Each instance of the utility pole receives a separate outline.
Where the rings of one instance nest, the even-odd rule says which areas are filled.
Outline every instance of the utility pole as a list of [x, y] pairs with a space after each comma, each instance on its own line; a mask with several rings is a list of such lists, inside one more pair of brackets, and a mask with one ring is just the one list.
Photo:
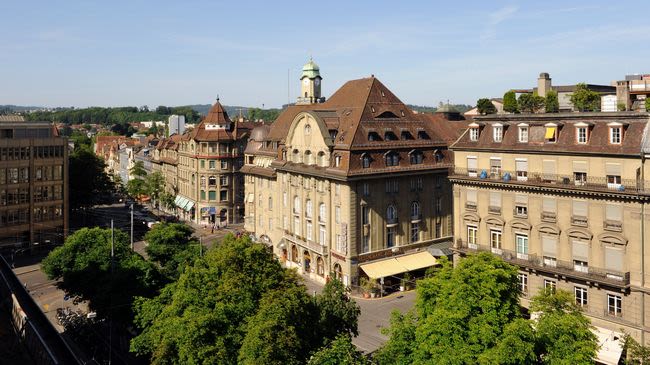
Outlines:
[[130, 232], [131, 246], [132, 252], [134, 249], [134, 207], [133, 202], [130, 206], [131, 210], [131, 223]]

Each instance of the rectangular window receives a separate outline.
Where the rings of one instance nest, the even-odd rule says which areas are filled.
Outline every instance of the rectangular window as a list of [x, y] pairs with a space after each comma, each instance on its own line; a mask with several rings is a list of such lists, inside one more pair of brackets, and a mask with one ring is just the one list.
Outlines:
[[442, 223], [439, 221], [435, 223], [435, 238], [438, 238], [442, 237]]
[[503, 127], [501, 126], [493, 126], [493, 136], [494, 142], [498, 142], [497, 143], [502, 141], [503, 133]]
[[479, 129], [477, 128], [471, 128], [470, 127], [469, 132], [470, 141], [478, 141], [479, 133]]
[[501, 176], [501, 159], [499, 158], [490, 158], [490, 176], [493, 178], [500, 178]]
[[610, 143], [613, 144], [621, 144], [622, 136], [622, 131], [620, 126], [615, 126], [617, 127], [610, 127], [610, 135], [609, 133], [610, 139]]
[[502, 198], [500, 192], [496, 192], [492, 191], [489, 194], [490, 203], [488, 209], [490, 213], [500, 214], [501, 210], [501, 202]]
[[469, 247], [470, 248], [476, 249], [477, 247], [477, 242], [478, 228], [475, 226], [469, 226], [468, 224], [467, 229], [467, 239]]
[[306, 237], [309, 241], [313, 240], [313, 227], [311, 222], [309, 221], [307, 221], [306, 226]]
[[294, 216], [294, 226], [293, 231], [294, 229], [294, 234], [298, 235], [298, 237], [301, 233], [300, 224], [300, 220], [299, 216]]
[[605, 249], [605, 267], [607, 271], [607, 277], [609, 278], [618, 279], [622, 280], [623, 262], [623, 250], [619, 248], [606, 246]]
[[370, 252], [370, 236], [368, 235], [362, 237], [362, 253], [366, 253]]
[[208, 199], [211, 200], [216, 200], [216, 191], [209, 191], [208, 194]]
[[335, 206], [335, 223], [339, 224], [341, 219], [341, 210], [340, 206]]
[[468, 175], [471, 177], [476, 177], [478, 176], [477, 171], [477, 158], [475, 157], [467, 157], [467, 167]]
[[581, 307], [583, 307], [587, 306], [588, 302], [588, 292], [587, 288], [580, 287], [576, 287], [574, 288], [576, 304]]
[[227, 169], [228, 167], [228, 161], [226, 160], [221, 160], [220, 165], [221, 165], [221, 169]]
[[588, 217], [588, 201], [578, 200], [573, 200], [572, 205], [572, 215], [575, 217], [579, 217], [584, 218]]
[[396, 227], [388, 227], [386, 233], [387, 231], [387, 238], [386, 242], [387, 248], [391, 248], [391, 247], [395, 246], [396, 231]]
[[200, 166], [201, 168], [205, 168], [205, 160], [201, 159], [203, 160], [200, 160]]
[[362, 188], [363, 196], [370, 196], [370, 190], [369, 183], [365, 182], [362, 184]]
[[545, 137], [545, 141], [551, 143], [552, 143], [556, 142], [557, 138], [557, 127], [553, 126], [550, 126], [546, 127]]
[[399, 187], [398, 180], [396, 179], [387, 179], [385, 185], [386, 183], [386, 193], [398, 193], [399, 191]]
[[528, 275], [523, 273], [519, 273], [518, 275], [519, 283], [519, 287], [520, 295], [525, 296], [527, 296], [528, 292]]
[[220, 201], [227, 201], [228, 199], [228, 191], [226, 190], [221, 190], [220, 193]]
[[612, 294], [607, 294], [608, 304], [608, 314], [612, 316], [620, 317], [622, 314], [622, 297], [618, 295]]
[[414, 243], [419, 241], [419, 223], [411, 223], [410, 236], [411, 241], [409, 242]]
[[442, 213], [442, 197], [436, 197], [435, 200], [435, 214], [437, 215], [441, 215]]
[[542, 248], [544, 265], [546, 266], [557, 267], [557, 236], [542, 236], [541, 238], [542, 244]]
[[572, 255], [574, 267], [574, 270], [580, 272], [588, 273], [588, 268], [589, 246], [587, 243], [582, 242], [578, 240], [573, 240], [572, 245]]
[[527, 159], [517, 159], [515, 160], [516, 172], [516, 179], [519, 181], [527, 181], [528, 173], [527, 175], [528, 169], [528, 163]]
[[587, 142], [587, 127], [577, 127], [576, 129], [577, 143], [582, 144], [586, 144]]
[[526, 126], [520, 126], [518, 132], [518, 141], [522, 143], [527, 143], [528, 141], [528, 127]]
[[543, 160], [542, 163], [542, 180], [545, 182], [554, 182], [556, 179], [556, 161], [554, 160]]
[[370, 210], [366, 205], [362, 205], [361, 210], [362, 225], [366, 225], [370, 223]]
[[551, 291], [553, 294], [556, 290], [556, 283], [554, 280], [544, 279], [544, 288]]
[[229, 179], [227, 175], [221, 175], [220, 178], [220, 185], [225, 186], [227, 186], [229, 182]]
[[411, 191], [421, 191], [423, 187], [423, 182], [421, 177], [418, 177], [410, 179], [410, 185]]
[[525, 260], [529, 259], [528, 258], [529, 247], [528, 246], [529, 242], [528, 241], [528, 236], [523, 234], [516, 234], [515, 239], [516, 237], [516, 242], [517, 258]]
[[287, 230], [289, 227], [288, 221], [288, 217], [287, 216], [283, 216], [283, 229]]
[[502, 254], [502, 248], [501, 250], [502, 240], [502, 232], [499, 230], [490, 230], [490, 237], [491, 249], [492, 253], [498, 254]]
[[216, 161], [214, 160], [209, 160], [209, 169], [215, 169], [216, 167]]

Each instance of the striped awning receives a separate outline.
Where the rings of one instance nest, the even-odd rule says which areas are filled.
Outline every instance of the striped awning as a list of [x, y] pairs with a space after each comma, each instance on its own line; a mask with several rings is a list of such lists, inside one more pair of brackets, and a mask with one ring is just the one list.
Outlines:
[[361, 269], [371, 278], [378, 278], [391, 276], [402, 273], [416, 270], [436, 265], [437, 263], [436, 259], [428, 252], [424, 251], [391, 258], [388, 259], [360, 265]]

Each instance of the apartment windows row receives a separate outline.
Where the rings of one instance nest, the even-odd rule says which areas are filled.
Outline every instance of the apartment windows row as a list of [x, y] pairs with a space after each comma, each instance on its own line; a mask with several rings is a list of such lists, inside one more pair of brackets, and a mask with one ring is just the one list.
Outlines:
[[[0, 189], [0, 206], [25, 204], [29, 203], [30, 193], [29, 188], [18, 188], [14, 189]], [[37, 186], [33, 188], [33, 192], [32, 194], [34, 202], [40, 202], [58, 200], [63, 199], [63, 186], [59, 185], [53, 186]]]
[[[318, 222], [327, 222], [327, 208], [325, 203], [319, 203], [318, 210]], [[305, 217], [308, 219], [312, 219], [313, 215], [313, 203], [311, 199], [307, 199], [305, 203]], [[298, 196], [294, 196], [294, 200], [293, 213], [298, 216], [301, 212], [301, 200]]]
[[[0, 168], [0, 185], [5, 184], [28, 183], [30, 178], [30, 167], [15, 167], [13, 168]], [[33, 176], [32, 176], [35, 181], [44, 181], [63, 180], [63, 165], [57, 165], [55, 166], [38, 166], [34, 167]]]
[[0, 148], [0, 161], [23, 160], [29, 160], [32, 155], [31, 154], [33, 151], [33, 158], [37, 159], [54, 158], [60, 158], [64, 157], [64, 146], [35, 146], [33, 147], [6, 147]]
[[[617, 293], [607, 293], [605, 299], [605, 314], [610, 316], [619, 317], [623, 316], [623, 296]], [[573, 290], [574, 298], [576, 305], [585, 308], [590, 305], [589, 287], [574, 285]], [[529, 296], [529, 281], [528, 274], [524, 273], [519, 273], [518, 276], [519, 291], [522, 296]], [[557, 287], [557, 281], [550, 279], [544, 279], [543, 284], [543, 288], [548, 290], [555, 291]]]
[[206, 160], [207, 162], [208, 169], [213, 170], [217, 169], [217, 165], [219, 165], [222, 170], [228, 169], [228, 161], [224, 159], [216, 160], [207, 160], [201, 159], [200, 162], [200, 168], [205, 170], [206, 166]]
[[228, 189], [222, 189], [217, 192], [216, 190], [210, 190], [206, 192], [205, 190], [201, 190], [200, 193], [200, 199], [204, 201], [228, 201], [229, 199]]
[[[310, 220], [306, 219], [304, 221], [304, 228], [303, 225], [303, 221], [299, 216], [295, 215], [293, 218], [293, 234], [303, 237], [308, 241], [316, 241], [314, 238], [314, 224], [317, 227], [318, 239], [317, 241], [320, 245], [327, 246], [327, 230], [326, 225], [321, 223], [315, 224]], [[285, 230], [288, 229], [288, 218], [285, 216], [283, 220], [283, 227]]]
[[[587, 123], [581, 122], [573, 125], [573, 127], [567, 126], [563, 128], [559, 125], [555, 123], [547, 123], [543, 125], [544, 133], [544, 141], [547, 143], [554, 143], [558, 141], [560, 129], [563, 129], [569, 132], [573, 131], [576, 144], [588, 144], [591, 133], [594, 126]], [[608, 132], [608, 144], [618, 145], [622, 143], [624, 132], [624, 127], [623, 123], [613, 122], [607, 124]], [[529, 143], [530, 130], [531, 126], [526, 123], [521, 123], [516, 126], [517, 130], [517, 143]], [[495, 123], [491, 125], [493, 142], [500, 143], [503, 141], [503, 137], [506, 126], [500, 123]], [[470, 125], [469, 134], [470, 141], [478, 141], [480, 133], [480, 126], [477, 124]]]
[[[218, 180], [220, 186], [228, 186], [229, 184], [229, 176], [227, 175], [213, 176], [207, 176], [202, 175], [200, 178], [200, 184], [202, 187], [209, 186], [217, 186], [217, 182]], [[192, 174], [192, 184], [194, 184], [194, 180], [195, 176], [196, 175]]]
[[33, 210], [33, 218], [34, 222], [40, 222], [61, 219], [62, 217], [62, 206], [44, 206], [42, 207], [35, 207]]

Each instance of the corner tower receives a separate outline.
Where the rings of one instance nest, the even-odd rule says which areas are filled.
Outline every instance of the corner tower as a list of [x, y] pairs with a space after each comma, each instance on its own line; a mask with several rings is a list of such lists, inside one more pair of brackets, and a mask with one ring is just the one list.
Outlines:
[[311, 59], [302, 67], [302, 74], [300, 78], [301, 84], [301, 93], [297, 100], [297, 104], [310, 104], [321, 103], [325, 101], [325, 97], [321, 97], [321, 82], [322, 78], [320, 74], [319, 66]]

